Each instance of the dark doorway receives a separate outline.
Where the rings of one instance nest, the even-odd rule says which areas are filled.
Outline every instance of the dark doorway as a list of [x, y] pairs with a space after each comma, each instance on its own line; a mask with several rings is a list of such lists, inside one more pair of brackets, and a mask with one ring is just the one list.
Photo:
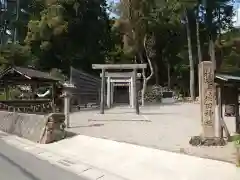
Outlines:
[[116, 86], [114, 92], [114, 103], [123, 104], [129, 104], [129, 87], [127, 86]]

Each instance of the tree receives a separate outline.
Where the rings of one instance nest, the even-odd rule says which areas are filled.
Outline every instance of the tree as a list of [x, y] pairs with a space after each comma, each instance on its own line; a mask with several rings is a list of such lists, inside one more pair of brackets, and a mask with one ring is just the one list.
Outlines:
[[233, 5], [232, 0], [223, 0], [209, 1], [203, 0], [203, 2], [202, 2], [205, 12], [204, 16], [204, 20], [209, 36], [209, 54], [213, 63], [214, 67], [215, 70], [217, 66], [217, 64], [215, 56], [215, 42], [218, 36], [220, 39], [222, 31], [225, 31], [232, 27], [233, 9]]
[[202, 61], [202, 51], [200, 37], [200, 28], [199, 23], [201, 22], [201, 18], [200, 14], [202, 13], [202, 7], [200, 3], [200, 0], [197, 1], [196, 10], [196, 32], [197, 46], [198, 58], [198, 62], [201, 63]]
[[193, 59], [192, 50], [192, 49], [191, 32], [189, 22], [189, 17], [187, 9], [185, 9], [185, 19], [187, 35], [188, 49], [189, 60], [190, 72], [190, 94], [192, 101], [194, 101], [196, 97], [195, 88], [195, 68]]
[[124, 38], [124, 49], [131, 49], [126, 52], [132, 54], [135, 59], [135, 63], [138, 62], [144, 63], [147, 62], [149, 66], [150, 70], [150, 74], [146, 77], [145, 74], [145, 70], [143, 70], [143, 78], [142, 101], [142, 105], [144, 105], [144, 99], [145, 91], [147, 84], [147, 82], [151, 79], [154, 74], [154, 70], [152, 65], [152, 61], [148, 56], [150, 49], [149, 49], [147, 44], [149, 36], [152, 33], [149, 33], [148, 28], [149, 21], [148, 19], [153, 8], [155, 3], [154, 0], [122, 0], [120, 6], [121, 10], [121, 14], [120, 18], [116, 23], [116, 27], [118, 27], [122, 33], [124, 33], [123, 40]]
[[[195, 18], [196, 16], [196, 32], [197, 44], [198, 58], [200, 62], [202, 58], [202, 57], [200, 37], [199, 30], [199, 22], [202, 20], [204, 23], [208, 33], [209, 37], [209, 55], [214, 65], [214, 69], [216, 67], [215, 56], [215, 42], [217, 35], [217, 34], [221, 34], [222, 29], [227, 29], [231, 27], [232, 17], [232, 6], [233, 5], [229, 4], [230, 0], [205, 1], [193, 0], [183, 0], [183, 8], [185, 12], [186, 25], [189, 49], [188, 48], [189, 53], [190, 73], [190, 93], [193, 100], [195, 99], [195, 90], [194, 63], [192, 58], [191, 35], [191, 30], [189, 25], [188, 14], [194, 15], [191, 12], [196, 11]], [[199, 11], [201, 11], [200, 15]]]
[[179, 47], [182, 48], [180, 44], [185, 41], [179, 40], [180, 34], [182, 31], [180, 19], [180, 4], [176, 1], [156, 1], [156, 6], [154, 10], [151, 14], [150, 28], [149, 26], [150, 31], [154, 32], [156, 39], [156, 45], [152, 47], [155, 51], [156, 55], [155, 60], [152, 56], [153, 61], [153, 65], [155, 72], [155, 78], [156, 84], [160, 84], [160, 79], [159, 74], [164, 75], [164, 70], [162, 67], [160, 72], [158, 67], [162, 65], [166, 66], [168, 77], [167, 76], [168, 82], [168, 86], [171, 87], [171, 83], [170, 71], [173, 67], [172, 66], [172, 61], [180, 50]]
[[28, 32], [25, 41], [35, 55], [39, 57], [38, 66], [43, 69], [50, 69], [53, 67], [60, 69], [65, 73], [68, 73], [70, 66], [80, 67], [86, 71], [91, 71], [91, 64], [96, 63], [104, 63], [105, 60], [109, 55], [113, 46], [110, 36], [111, 24], [108, 16], [106, 12], [106, 4], [105, 0], [88, 1], [76, 0], [62, 0], [60, 1], [47, 1], [44, 9], [41, 13], [41, 18], [39, 19], [30, 21], [28, 25]]
[[1, 69], [4, 69], [8, 67], [13, 65], [20, 66], [26, 66], [31, 65], [34, 60], [36, 60], [36, 57], [33, 56], [28, 48], [19, 44], [5, 44], [7, 45], [2, 45], [0, 48], [0, 57]]

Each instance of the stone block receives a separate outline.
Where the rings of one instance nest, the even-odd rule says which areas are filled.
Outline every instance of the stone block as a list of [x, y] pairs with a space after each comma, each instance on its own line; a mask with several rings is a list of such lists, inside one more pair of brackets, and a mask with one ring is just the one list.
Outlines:
[[64, 121], [64, 114], [51, 114], [47, 115], [29, 114], [24, 113], [12, 112], [0, 111], [0, 130], [5, 132], [19, 136], [38, 143], [48, 143], [53, 142], [57, 140], [59, 140], [65, 137], [65, 133], [64, 128], [65, 130]]

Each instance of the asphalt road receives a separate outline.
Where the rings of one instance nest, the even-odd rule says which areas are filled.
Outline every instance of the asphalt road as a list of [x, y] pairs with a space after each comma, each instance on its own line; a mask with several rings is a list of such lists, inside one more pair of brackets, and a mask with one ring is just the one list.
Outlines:
[[3, 180], [85, 180], [87, 179], [83, 179], [76, 175], [70, 172], [66, 171], [43, 160], [39, 160], [39, 159], [32, 155], [17, 149], [7, 144], [0, 139], [0, 179]]

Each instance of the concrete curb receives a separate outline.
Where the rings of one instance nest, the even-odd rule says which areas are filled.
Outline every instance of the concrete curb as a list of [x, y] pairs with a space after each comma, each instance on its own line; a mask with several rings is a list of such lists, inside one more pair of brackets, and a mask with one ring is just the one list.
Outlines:
[[160, 150], [124, 143], [81, 135], [55, 143], [48, 145], [40, 145], [18, 137], [10, 135], [3, 135], [2, 140], [11, 145], [28, 152], [40, 159], [46, 160], [53, 164], [76, 174], [83, 178], [90, 180], [144, 180], [148, 179], [153, 180], [165, 179], [169, 180], [184, 179], [192, 179], [196, 180], [215, 179], [217, 173], [218, 175], [218, 180], [239, 179], [240, 175], [240, 171], [233, 164], [186, 155]]
[[6, 143], [18, 149], [29, 153], [33, 155], [39, 159], [48, 161], [51, 164], [55, 165], [73, 173], [76, 174], [81, 177], [88, 180], [126, 180], [126, 179], [100, 169], [80, 161], [72, 159], [72, 158], [60, 155], [55, 152], [52, 152], [41, 147], [39, 147], [39, 144], [34, 143], [28, 140], [21, 138], [17, 136], [8, 134], [4, 132], [0, 131], [0, 138]]

